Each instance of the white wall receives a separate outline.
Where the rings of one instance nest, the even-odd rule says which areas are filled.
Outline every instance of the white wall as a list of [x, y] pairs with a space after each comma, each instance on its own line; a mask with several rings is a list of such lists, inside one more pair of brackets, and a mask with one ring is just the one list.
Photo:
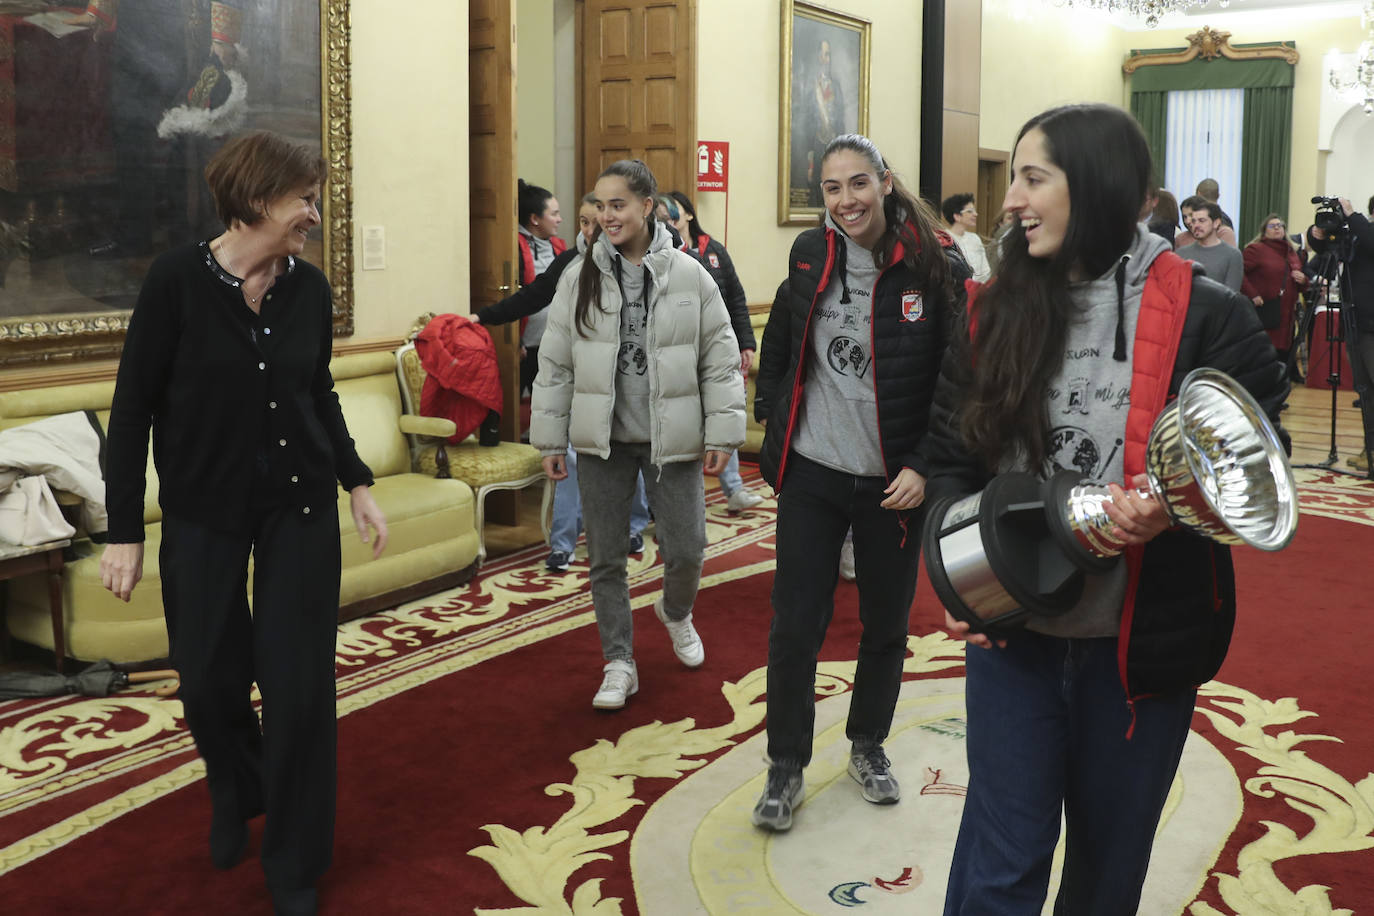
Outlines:
[[[352, 157], [353, 161], [355, 269], [354, 282], [355, 341], [402, 336], [416, 316], [426, 311], [468, 311], [469, 268], [468, 235], [468, 5], [423, 1], [410, 7], [408, 16], [397, 16], [389, 4], [356, 0], [350, 4], [352, 77]], [[387, 239], [385, 270], [361, 270], [361, 226], [384, 225]]]

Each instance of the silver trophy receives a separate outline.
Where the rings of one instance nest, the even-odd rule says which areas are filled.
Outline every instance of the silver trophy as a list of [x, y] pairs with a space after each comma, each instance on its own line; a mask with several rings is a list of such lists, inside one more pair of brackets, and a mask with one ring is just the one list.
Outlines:
[[[1174, 523], [1220, 543], [1277, 551], [1288, 545], [1296, 531], [1298, 512], [1296, 488], [1284, 449], [1272, 424], [1254, 399], [1229, 376], [1214, 369], [1203, 368], [1192, 371], [1183, 381], [1178, 398], [1157, 417], [1147, 443], [1146, 468], [1148, 487], [1136, 491], [1159, 500]], [[1125, 550], [1125, 543], [1112, 535], [1116, 526], [1104, 509], [1112, 498], [1108, 487], [1082, 483], [1073, 472], [1059, 472], [1047, 482], [1046, 506], [1057, 541], [1073, 560], [1090, 573]]]
[[[1116, 526], [1105, 510], [1112, 497], [1108, 487], [1086, 482], [1075, 471], [1061, 471], [1045, 482], [1021, 471], [999, 475], [980, 493], [931, 505], [923, 541], [927, 570], [943, 604], [956, 617], [981, 629], [1023, 623], [1026, 613], [1052, 617], [1073, 608], [1082, 594], [1084, 575], [1110, 569], [1127, 545], [1112, 534]], [[1218, 542], [1275, 551], [1287, 546], [1296, 532], [1298, 513], [1296, 488], [1284, 449], [1272, 424], [1254, 399], [1225, 373], [1205, 368], [1192, 371], [1184, 380], [1177, 399], [1157, 417], [1147, 443], [1146, 468], [1148, 487], [1137, 492], [1158, 499], [1174, 523]]]

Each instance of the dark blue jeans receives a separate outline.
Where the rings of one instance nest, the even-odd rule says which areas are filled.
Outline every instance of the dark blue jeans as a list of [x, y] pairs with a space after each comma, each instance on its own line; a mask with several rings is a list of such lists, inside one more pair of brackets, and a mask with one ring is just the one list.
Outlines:
[[880, 507], [886, 482], [880, 477], [860, 477], [829, 469], [792, 452], [788, 457], [784, 485], [778, 497], [776, 570], [772, 592], [773, 617], [770, 629], [767, 694], [768, 757], [775, 763], [807, 766], [812, 754], [817, 658], [833, 613], [840, 550], [847, 531], [852, 527], [862, 635], [846, 733], [851, 740], [883, 741], [888, 735], [899, 691], [919, 558], [921, 511], [901, 513]]
[[945, 916], [1041, 913], [1063, 812], [1067, 849], [1055, 916], [1113, 916], [1136, 913], [1157, 824], [1191, 726], [1196, 690], [1136, 701], [1134, 730], [1128, 741], [1132, 718], [1117, 671], [1117, 638], [1061, 639], [1025, 631], [1012, 636], [1004, 649], [967, 648], [967, 746], [970, 780], [947, 891]]

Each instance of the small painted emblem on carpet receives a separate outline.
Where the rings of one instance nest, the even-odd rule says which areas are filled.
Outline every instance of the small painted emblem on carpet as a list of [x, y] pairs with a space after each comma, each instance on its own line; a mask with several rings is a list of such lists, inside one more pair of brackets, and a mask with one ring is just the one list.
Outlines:
[[891, 894], [904, 894], [913, 891], [924, 881], [924, 875], [920, 868], [915, 866], [907, 866], [897, 877], [890, 879], [874, 877], [867, 881], [845, 882], [834, 887], [829, 894], [832, 901], [844, 907], [855, 907], [871, 902], [860, 897], [859, 892], [867, 887], [881, 892]]

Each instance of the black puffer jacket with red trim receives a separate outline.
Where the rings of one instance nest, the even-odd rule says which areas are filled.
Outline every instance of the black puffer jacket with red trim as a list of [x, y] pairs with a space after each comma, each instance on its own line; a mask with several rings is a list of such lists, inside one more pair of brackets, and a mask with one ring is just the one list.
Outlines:
[[[905, 466], [926, 475], [927, 469], [917, 449], [925, 434], [941, 360], [956, 315], [963, 310], [965, 280], [972, 274], [952, 240], [942, 232], [942, 254], [950, 261], [951, 289], [926, 290], [902, 260], [901, 246], [894, 252], [891, 265], [883, 269], [872, 293], [874, 382], [879, 421], [879, 436], [889, 481]], [[804, 386], [812, 311], [823, 290], [843, 272], [843, 247], [833, 228], [826, 226], [804, 231], [795, 241], [790, 254], [788, 279], [780, 286], [765, 329], [756, 380], [755, 419], [768, 422], [759, 458], [762, 476], [775, 490], [780, 489]]]

